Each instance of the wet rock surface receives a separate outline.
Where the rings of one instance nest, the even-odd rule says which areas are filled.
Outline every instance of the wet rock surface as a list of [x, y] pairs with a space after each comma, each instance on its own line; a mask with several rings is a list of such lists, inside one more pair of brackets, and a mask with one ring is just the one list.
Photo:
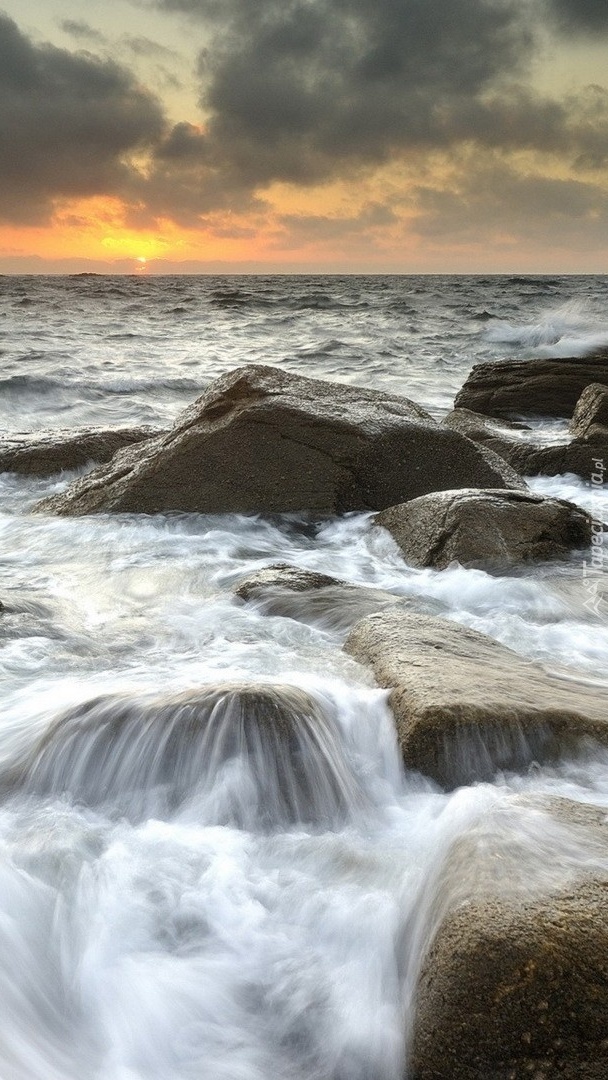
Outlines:
[[217, 380], [190, 408], [183, 412], [170, 432], [139, 447], [123, 449], [111, 462], [75, 482], [65, 493], [43, 500], [37, 509], [58, 514], [76, 515], [108, 511], [153, 513], [167, 511], [263, 513], [302, 511], [329, 513], [383, 508], [433, 490], [463, 486], [523, 488], [519, 476], [498, 456], [435, 422], [424, 409], [409, 400], [366, 389], [304, 378], [269, 367], [253, 365], [238, 369]]
[[[528, 1076], [549, 1080], [557, 1076], [573, 1080], [599, 1080], [608, 1075], [608, 1042], [605, 1019], [608, 1002], [608, 825], [603, 810], [564, 799], [542, 800], [518, 810], [516, 798], [500, 808], [501, 819], [479, 826], [457, 841], [447, 859], [437, 887], [432, 942], [420, 972], [411, 1064], [412, 1080], [516, 1080]], [[543, 861], [535, 858], [534, 845], [545, 854]]]
[[468, 409], [483, 414], [496, 417], [537, 416], [570, 418], [584, 389], [592, 383], [608, 383], [608, 351], [603, 350], [592, 356], [568, 358], [541, 358], [526, 360], [507, 360], [476, 365], [455, 399], [455, 407]]
[[608, 459], [608, 430], [592, 423], [585, 435], [555, 444], [544, 444], [536, 442], [531, 432], [530, 438], [512, 437], [506, 431], [497, 429], [496, 422], [462, 407], [445, 416], [444, 424], [500, 455], [518, 472], [524, 475], [548, 475], [553, 476], [572, 472], [586, 480], [594, 473], [598, 459]]
[[593, 383], [585, 388], [576, 405], [570, 424], [570, 430], [574, 436], [589, 438], [603, 436], [608, 447], [608, 386], [598, 383]]
[[158, 428], [143, 426], [140, 427], [107, 429], [98, 428], [16, 433], [0, 437], [0, 472], [10, 472], [45, 477], [64, 470], [71, 470], [92, 463], [104, 463], [109, 461], [115, 453], [125, 447], [143, 442], [161, 434]]
[[608, 695], [604, 689], [549, 674], [538, 664], [529, 662], [491, 637], [442, 618], [392, 609], [370, 615], [354, 626], [345, 643], [345, 650], [359, 662], [371, 668], [380, 687], [391, 688], [390, 701], [406, 766], [426, 774], [446, 788], [491, 779], [499, 769], [522, 771], [533, 761], [545, 761], [575, 750], [589, 739], [608, 745]]
[[249, 575], [237, 585], [234, 591], [237, 596], [245, 601], [255, 600], [276, 589], [284, 590], [289, 592], [302, 593], [329, 587], [356, 588], [345, 581], [322, 573], [301, 568], [292, 564], [282, 563], [276, 563]]
[[414, 566], [444, 569], [455, 560], [464, 566], [500, 570], [523, 562], [564, 558], [571, 550], [586, 547], [591, 543], [591, 518], [584, 511], [567, 501], [529, 493], [500, 490], [475, 490], [469, 489], [429, 494], [383, 511], [375, 517], [375, 523], [387, 529], [400, 546], [407, 561]]
[[286, 564], [276, 564], [249, 576], [235, 587], [235, 594], [245, 602], [254, 603], [260, 612], [267, 615], [286, 617], [338, 633], [345, 633], [359, 620], [368, 614], [398, 605], [402, 609], [407, 609], [429, 613], [441, 613], [446, 607], [440, 601], [412, 596], [405, 597], [382, 589], [352, 584], [329, 576]]

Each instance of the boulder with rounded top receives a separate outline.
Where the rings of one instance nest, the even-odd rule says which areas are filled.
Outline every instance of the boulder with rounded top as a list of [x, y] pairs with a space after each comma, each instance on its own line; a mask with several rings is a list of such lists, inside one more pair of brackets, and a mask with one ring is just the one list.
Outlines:
[[435, 422], [424, 409], [407, 399], [372, 390], [305, 378], [270, 367], [252, 365], [238, 369], [214, 382], [202, 396], [180, 416], [168, 434], [120, 452], [111, 462], [77, 481], [63, 493], [42, 501], [37, 509], [69, 516], [108, 511], [153, 513], [166, 511], [264, 513], [308, 510], [321, 513], [379, 509], [430, 491], [459, 486], [524, 488], [523, 482], [504, 460]]
[[512, 797], [502, 801], [453, 844], [428, 900], [430, 941], [418, 980], [409, 1073], [413, 1080], [514, 1080], [530, 1076], [539, 1080], [601, 1080], [608, 1075], [608, 1038], [605, 1026], [608, 1007], [608, 831], [605, 813], [593, 806], [562, 799], [527, 800]]
[[523, 562], [564, 558], [573, 550], [588, 547], [591, 542], [592, 520], [586, 512], [568, 501], [527, 492], [464, 489], [429, 494], [383, 511], [374, 517], [375, 523], [387, 529], [400, 546], [407, 561], [414, 566], [444, 569], [454, 560], [465, 566], [489, 569], [504, 569]]

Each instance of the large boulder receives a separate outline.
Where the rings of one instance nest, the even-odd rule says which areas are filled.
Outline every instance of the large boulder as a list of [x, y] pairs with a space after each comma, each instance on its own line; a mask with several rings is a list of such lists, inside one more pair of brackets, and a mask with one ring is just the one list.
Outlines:
[[11, 472], [30, 475], [47, 476], [65, 470], [70, 470], [92, 463], [106, 463], [121, 449], [158, 436], [161, 432], [158, 428], [142, 426], [138, 427], [104, 429], [96, 428], [73, 430], [55, 430], [8, 434], [0, 438], [0, 472]]
[[608, 386], [596, 382], [586, 387], [577, 402], [570, 424], [570, 429], [573, 435], [588, 438], [599, 435], [604, 437], [608, 445]]
[[455, 560], [467, 567], [502, 569], [527, 561], [562, 558], [574, 550], [590, 546], [592, 521], [587, 513], [568, 501], [527, 492], [504, 490], [465, 489], [432, 493], [383, 511], [374, 517], [375, 523], [387, 529], [399, 545], [408, 563], [415, 566], [443, 569]]
[[563, 680], [547, 673], [539, 664], [532, 663], [488, 636], [442, 618], [392, 609], [367, 616], [353, 628], [344, 645], [347, 652], [361, 663], [370, 666], [380, 687], [391, 688], [390, 704], [396, 720], [398, 736], [406, 764], [448, 787], [491, 779], [498, 769], [523, 770], [534, 760], [550, 759], [574, 750], [590, 738], [608, 746], [608, 693], [571, 679]]
[[557, 475], [573, 473], [588, 481], [596, 469], [597, 461], [608, 456], [608, 430], [597, 424], [591, 425], [586, 435], [576, 437], [566, 442], [554, 443], [540, 443], [526, 436], [524, 432], [515, 433], [515, 425], [509, 425], [513, 430], [513, 435], [504, 429], [504, 420], [499, 427], [497, 421], [463, 408], [457, 408], [447, 415], [443, 423], [481, 445], [493, 451], [506, 460], [519, 473], [526, 476], [539, 475]]
[[436, 921], [419, 977], [408, 1075], [414, 1080], [552, 1080], [604, 1080], [608, 1075], [608, 870], [608, 827], [605, 814], [592, 807], [557, 799], [526, 806], [513, 799], [502, 804], [454, 844], [428, 902]]
[[455, 400], [455, 407], [497, 417], [524, 416], [571, 417], [581, 393], [590, 383], [608, 383], [608, 349], [591, 356], [574, 358], [541, 358], [526, 360], [509, 360], [479, 364], [474, 367]]
[[377, 588], [352, 584], [315, 571], [311, 571], [288, 564], [275, 564], [250, 574], [235, 587], [235, 594], [242, 600], [253, 605], [264, 615], [286, 617], [336, 633], [344, 633], [365, 615], [397, 605], [431, 613], [441, 612], [446, 606], [439, 601], [417, 597], [405, 597]]
[[37, 508], [61, 514], [83, 514], [106, 511], [155, 513], [174, 510], [206, 513], [311, 511], [324, 513], [383, 508], [430, 491], [458, 486], [495, 487], [523, 487], [523, 482], [503, 460], [435, 422], [424, 410], [409, 400], [371, 390], [299, 377], [275, 368], [255, 365], [241, 368], [217, 380], [178, 420], [170, 432], [141, 446], [121, 451], [110, 464], [75, 482], [65, 493], [47, 499]]

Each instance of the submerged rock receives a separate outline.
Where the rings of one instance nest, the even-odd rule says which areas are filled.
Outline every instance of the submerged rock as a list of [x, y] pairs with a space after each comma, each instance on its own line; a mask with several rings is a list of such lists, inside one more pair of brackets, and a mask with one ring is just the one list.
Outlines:
[[279, 589], [294, 593], [308, 592], [330, 587], [351, 588], [356, 588], [345, 581], [322, 573], [301, 568], [295, 565], [286, 563], [277, 563], [250, 574], [236, 586], [234, 591], [237, 596], [245, 601], [250, 601], [262, 598], [269, 592]]
[[161, 433], [157, 427], [142, 426], [138, 427], [103, 429], [95, 428], [75, 430], [55, 430], [21, 433], [11, 433], [0, 438], [0, 472], [11, 472], [39, 476], [47, 476], [65, 470], [71, 470], [94, 462], [104, 463], [110, 460], [116, 452], [127, 446], [134, 445], [157, 436]]
[[608, 383], [608, 349], [592, 356], [569, 358], [539, 358], [527, 360], [509, 360], [479, 364], [474, 367], [455, 400], [455, 407], [467, 409], [494, 417], [526, 416], [571, 417], [582, 392], [590, 383]]
[[447, 787], [491, 779], [498, 769], [523, 770], [534, 760], [546, 760], [576, 749], [584, 740], [594, 739], [608, 746], [608, 693], [587, 685], [548, 674], [539, 664], [530, 662], [488, 636], [442, 618], [393, 610], [369, 615], [354, 627], [344, 644], [347, 652], [361, 663], [370, 666], [380, 687], [393, 688], [389, 701], [394, 714], [405, 763]]
[[383, 508], [430, 491], [459, 486], [522, 488], [526, 485], [502, 459], [437, 423], [422, 408], [407, 399], [357, 387], [304, 378], [271, 367], [245, 366], [217, 380], [179, 419], [168, 434], [120, 452], [110, 464], [75, 482], [65, 493], [44, 500], [36, 509], [61, 514], [85, 514], [105, 511], [154, 513], [167, 511], [265, 513], [307, 510], [324, 513]]
[[505, 432], [497, 429], [496, 422], [464, 408], [458, 408], [445, 417], [444, 424], [500, 455], [523, 475], [560, 475], [566, 473], [574, 473], [587, 481], [596, 469], [595, 461], [608, 455], [608, 431], [594, 424], [586, 435], [557, 444], [542, 444], [526, 438], [511, 437]]
[[107, 695], [79, 704], [62, 713], [25, 757], [0, 771], [0, 784], [6, 789], [18, 789], [44, 796], [66, 796], [89, 807], [110, 806], [113, 812], [133, 817], [174, 809], [191, 796], [203, 801], [208, 818], [217, 823], [241, 827], [267, 827], [296, 822], [334, 823], [365, 801], [330, 706], [295, 685], [252, 683], [211, 684], [191, 691], [154, 697], [134, 694]]
[[574, 436], [587, 438], [604, 436], [608, 448], [608, 386], [596, 382], [586, 387], [577, 402], [570, 424], [570, 430]]
[[608, 831], [605, 814], [595, 808], [562, 800], [548, 800], [526, 807], [513, 800], [500, 806], [498, 815], [473, 829], [454, 844], [429, 903], [434, 906], [435, 930], [419, 979], [409, 1075], [415, 1080], [517, 1080], [524, 1077], [601, 1080], [608, 1075], [608, 1039], [605, 1032], [608, 1007]]
[[464, 566], [491, 569], [503, 569], [525, 561], [564, 558], [571, 550], [586, 547], [591, 543], [591, 518], [587, 513], [568, 501], [525, 492], [467, 489], [429, 494], [383, 511], [374, 520], [389, 531], [401, 548], [407, 561], [414, 566], [443, 569], [456, 560]]
[[351, 584], [333, 577], [287, 564], [276, 564], [251, 574], [235, 588], [235, 594], [244, 601], [255, 604], [259, 611], [265, 615], [286, 617], [336, 632], [346, 632], [356, 622], [369, 613], [397, 605], [427, 612], [441, 612], [446, 606], [439, 601], [418, 597], [404, 597], [381, 589]]
[[17, 600], [8, 592], [5, 601], [0, 600], [0, 643], [9, 640], [23, 638], [34, 638], [61, 639], [66, 638], [66, 633], [62, 628], [60, 615], [57, 604], [52, 606], [43, 602], [36, 598], [25, 596], [21, 591]]

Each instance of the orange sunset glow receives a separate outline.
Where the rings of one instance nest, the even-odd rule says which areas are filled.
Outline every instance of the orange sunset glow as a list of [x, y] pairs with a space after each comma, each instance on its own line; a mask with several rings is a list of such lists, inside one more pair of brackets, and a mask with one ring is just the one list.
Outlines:
[[[605, 75], [608, 52], [608, 15], [592, 0], [455, 0], [429, 0], [424, 10], [412, 0], [359, 3], [351, 12], [329, 0], [291, 6], [264, 0], [255, 7], [229, 0], [218, 10], [200, 0], [154, 0], [145, 10], [126, 0], [112, 0], [111, 11], [69, 0], [33, 0], [24, 21], [17, 0], [9, 0], [0, 16], [0, 91], [6, 102], [0, 166], [0, 270], [56, 272], [76, 267], [123, 272], [133, 261], [145, 259], [146, 272], [257, 269], [466, 272], [517, 269], [603, 272], [608, 238], [608, 88]], [[18, 56], [23, 78], [12, 80], [13, 57]]]

